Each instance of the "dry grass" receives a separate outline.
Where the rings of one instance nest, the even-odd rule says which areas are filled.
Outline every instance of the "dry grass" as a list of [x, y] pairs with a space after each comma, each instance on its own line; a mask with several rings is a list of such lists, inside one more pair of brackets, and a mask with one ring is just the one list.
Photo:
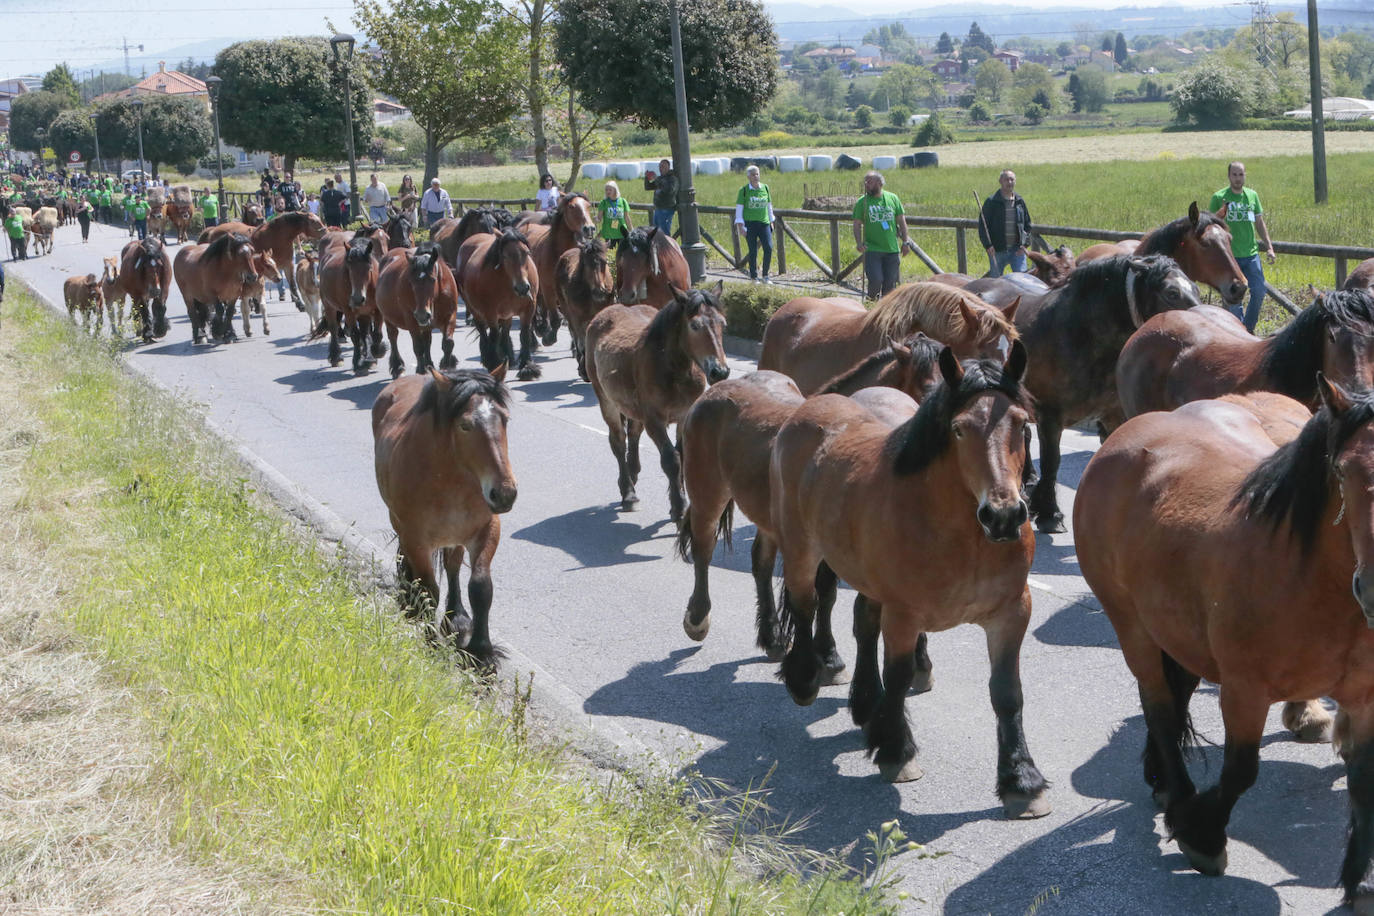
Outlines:
[[[195, 864], [176, 852], [169, 838], [175, 816], [142, 720], [132, 715], [133, 697], [103, 674], [101, 667], [70, 634], [63, 607], [65, 583], [91, 572], [99, 539], [84, 538], [86, 557], [60, 554], [35, 522], [35, 507], [82, 506], [73, 493], [51, 492], [25, 498], [18, 474], [41, 430], [20, 392], [23, 382], [14, 348], [17, 323], [7, 321], [0, 349], [0, 913], [265, 913], [261, 879], [225, 863]], [[77, 509], [64, 514], [63, 524], [86, 527]], [[90, 489], [75, 481], [71, 490]]]

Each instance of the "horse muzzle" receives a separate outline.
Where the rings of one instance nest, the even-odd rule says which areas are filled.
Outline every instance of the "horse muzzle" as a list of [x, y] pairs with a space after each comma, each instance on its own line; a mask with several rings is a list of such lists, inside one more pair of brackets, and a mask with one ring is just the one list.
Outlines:
[[512, 288], [516, 295], [521, 298], [528, 299], [533, 298], [531, 294], [531, 284], [522, 280], [520, 283], [514, 284]]
[[432, 316], [428, 309], [417, 309], [413, 312], [413, 316], [417, 324], [422, 327], [429, 327], [432, 322]]
[[730, 370], [728, 365], [712, 357], [702, 363], [701, 368], [706, 375], [709, 384], [713, 384], [723, 381], [728, 378], [730, 374]]
[[1229, 283], [1220, 291], [1224, 302], [1229, 305], [1235, 305], [1240, 303], [1244, 298], [1248, 289], [1247, 283], [1233, 280]]
[[982, 502], [977, 511], [977, 518], [989, 541], [996, 543], [1006, 543], [1019, 540], [1022, 526], [1028, 521], [1029, 515], [1028, 508], [1024, 500], [1018, 498], [1013, 503], [995, 506], [986, 501]]
[[[1374, 576], [1364, 569], [1358, 566], [1352, 578], [1352, 594], [1358, 603], [1365, 618], [1367, 627], [1374, 630]], [[1366, 579], [1372, 580], [1366, 583]]]
[[363, 306], [365, 297], [363, 295], [351, 294], [348, 300], [348, 307], [353, 310], [358, 310]]
[[484, 492], [484, 498], [491, 510], [498, 515], [510, 511], [516, 501], [517, 489], [514, 483], [503, 483], [487, 487]]

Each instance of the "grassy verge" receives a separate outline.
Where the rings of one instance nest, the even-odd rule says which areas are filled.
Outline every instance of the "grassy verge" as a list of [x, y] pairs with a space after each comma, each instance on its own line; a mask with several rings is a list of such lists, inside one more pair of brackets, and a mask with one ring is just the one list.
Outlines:
[[412, 913], [460, 910], [481, 913], [888, 912], [885, 862], [906, 846], [892, 829], [870, 834], [872, 868], [866, 880], [780, 840], [758, 797], [712, 798], [688, 780], [625, 779], [589, 774], [527, 734], [522, 699], [501, 699], [459, 673], [395, 615], [390, 598], [361, 589], [339, 560], [304, 537], [254, 494], [225, 453], [175, 401], [125, 377], [110, 354], [46, 311], [15, 284], [6, 307], [5, 338], [31, 380], [26, 395], [44, 435], [30, 448], [19, 483], [45, 537], [77, 548], [86, 536], [64, 523], [64, 514], [74, 503], [90, 514], [103, 542], [121, 546], [90, 556], [89, 574], [72, 582], [72, 624], [133, 691], [159, 746], [160, 767], [175, 798], [174, 840], [197, 858], [223, 858], [298, 876], [311, 909]]

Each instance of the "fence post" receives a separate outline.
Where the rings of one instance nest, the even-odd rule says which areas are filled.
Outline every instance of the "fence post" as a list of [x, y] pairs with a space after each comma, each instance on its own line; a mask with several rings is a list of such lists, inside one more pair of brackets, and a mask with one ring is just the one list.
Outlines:
[[782, 216], [775, 216], [776, 225], [774, 234], [775, 240], [775, 253], [777, 261], [777, 267], [776, 274], [781, 275], [786, 273], [785, 239], [786, 233]]
[[832, 278], [839, 278], [841, 269], [840, 252], [839, 217], [831, 217], [830, 222], [830, 244], [831, 274]]
[[960, 273], [967, 273], [967, 264], [966, 231], [961, 227], [955, 229], [956, 239], [957, 265], [957, 271]]
[[1344, 286], [1347, 278], [1347, 259], [1342, 255], [1338, 255], [1334, 258], [1335, 264], [1335, 288], [1339, 290]]
[[732, 242], [733, 260], [737, 268], [741, 262], [741, 252], [739, 234], [736, 224], [731, 223], [730, 233]]

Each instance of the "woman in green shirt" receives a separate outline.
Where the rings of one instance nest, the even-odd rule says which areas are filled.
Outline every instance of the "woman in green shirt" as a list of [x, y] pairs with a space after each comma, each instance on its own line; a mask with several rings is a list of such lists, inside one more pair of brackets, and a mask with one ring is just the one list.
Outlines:
[[757, 252], [761, 246], [763, 253], [763, 279], [765, 283], [769, 282], [769, 273], [773, 248], [772, 243], [773, 210], [768, 186], [760, 182], [760, 168], [750, 165], [746, 171], [748, 182], [738, 193], [736, 202], [735, 223], [737, 230], [743, 228], [748, 246], [748, 262], [751, 281], [758, 281]]
[[600, 237], [605, 240], [609, 248], [614, 249], [629, 234], [631, 227], [629, 212], [629, 203], [620, 196], [618, 185], [613, 181], [607, 181], [604, 187], [605, 198], [597, 204], [600, 217]]

